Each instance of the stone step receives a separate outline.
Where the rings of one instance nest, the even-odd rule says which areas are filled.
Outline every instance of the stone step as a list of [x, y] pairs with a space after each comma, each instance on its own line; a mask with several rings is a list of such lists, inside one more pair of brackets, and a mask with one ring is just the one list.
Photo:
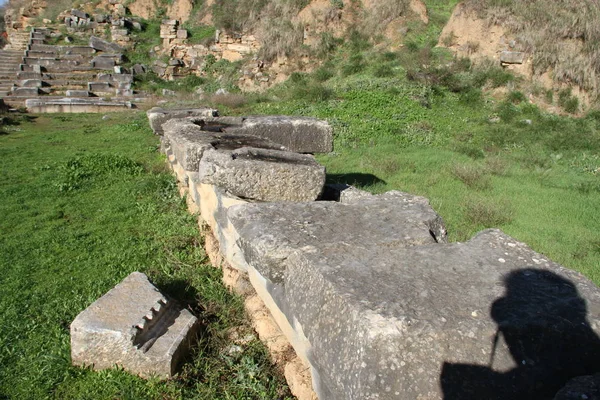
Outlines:
[[96, 50], [88, 46], [64, 46], [58, 45], [36, 44], [32, 44], [29, 49], [33, 51], [38, 51], [51, 52], [55, 54], [68, 54], [66, 53], [75, 54], [92, 55], [96, 53]]

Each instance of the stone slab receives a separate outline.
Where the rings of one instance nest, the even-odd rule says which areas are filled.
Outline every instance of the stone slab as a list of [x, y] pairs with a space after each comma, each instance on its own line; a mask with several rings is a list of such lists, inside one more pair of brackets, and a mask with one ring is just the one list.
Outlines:
[[501, 63], [510, 64], [520, 64], [524, 63], [525, 53], [521, 52], [507, 51], [503, 51], [500, 55], [500, 59]]
[[112, 43], [97, 37], [91, 35], [89, 43], [89, 46], [96, 50], [105, 52], [110, 53], [123, 53], [124, 49], [116, 43]]
[[67, 97], [90, 97], [90, 95], [89, 91], [85, 90], [67, 90], [65, 94], [66, 94]]
[[114, 91], [109, 82], [88, 82], [88, 91], [95, 92], [110, 92]]
[[[264, 276], [271, 295], [297, 333], [301, 332], [310, 344], [307, 353], [312, 369], [315, 387], [320, 399], [546, 399], [551, 398], [570, 378], [597, 370], [600, 365], [600, 290], [586, 278], [551, 261], [497, 230], [483, 231], [467, 243], [411, 243], [372, 243], [373, 230], [367, 226], [355, 233], [364, 235], [365, 244], [351, 237], [345, 224], [329, 225], [330, 240], [323, 243], [312, 224], [312, 210], [294, 220], [281, 213], [260, 218], [256, 213], [241, 213], [245, 209], [270, 208], [270, 213], [276, 212], [270, 204], [232, 207], [228, 214], [240, 237], [240, 243], [250, 267], [270, 273], [275, 269], [261, 266], [263, 260], [273, 261], [278, 257], [282, 272], [272, 278]], [[249, 219], [243, 222], [235, 213], [245, 214]], [[267, 219], [270, 223], [267, 229], [263, 224]]]
[[177, 162], [187, 171], [198, 173], [200, 161], [205, 151], [210, 150], [233, 150], [244, 147], [254, 147], [278, 150], [285, 150], [280, 146], [273, 143], [268, 140], [252, 136], [233, 134], [218, 132], [204, 131], [200, 123], [194, 123], [194, 118], [190, 119], [171, 119], [162, 125], [162, 129]]
[[112, 70], [113, 68], [116, 64], [115, 60], [110, 57], [105, 57], [97, 56], [99, 57], [94, 57], [91, 62], [91, 64], [94, 68], [98, 69], [107, 70]]
[[385, 194], [344, 204], [333, 202], [319, 202], [295, 204], [288, 203], [250, 204], [233, 208], [228, 212], [228, 217], [240, 236], [240, 245], [246, 255], [246, 261], [273, 283], [282, 283], [286, 273], [284, 261], [296, 250], [305, 246], [317, 246], [321, 248], [336, 246], [340, 243], [353, 248], [372, 248], [378, 246], [384, 248], [419, 245], [446, 241], [446, 229], [441, 217], [431, 208], [426, 198], [399, 192], [389, 192]]
[[97, 113], [104, 112], [121, 111], [132, 108], [133, 104], [128, 101], [107, 101], [97, 98], [72, 98], [66, 97], [64, 98], [46, 98], [26, 99], [25, 104], [28, 112], [37, 113]]
[[11, 90], [13, 95], [18, 96], [37, 96], [39, 93], [39, 88], [37, 87], [12, 87]]
[[246, 147], [230, 151], [222, 151], [212, 150], [206, 151], [199, 165], [199, 182], [219, 186], [235, 196], [246, 199], [258, 201], [273, 201], [294, 202], [315, 201], [322, 193], [325, 180], [325, 168], [318, 163], [313, 156], [283, 151]]
[[327, 121], [304, 117], [272, 116], [266, 116], [264, 117], [246, 117], [243, 122], [240, 132], [266, 138], [282, 145], [291, 151], [302, 153], [327, 153], [333, 151], [333, 133], [332, 128]]
[[171, 377], [176, 372], [178, 364], [195, 338], [195, 330], [198, 321], [188, 310], [182, 309], [172, 300], [162, 294], [152, 285], [143, 273], [134, 272], [77, 316], [71, 325], [71, 357], [74, 365], [90, 365], [97, 370], [120, 366], [130, 372], [144, 377], [157, 376], [161, 378]]
[[163, 135], [162, 125], [172, 119], [177, 119], [189, 117], [214, 117], [218, 116], [218, 110], [206, 107], [179, 109], [164, 109], [159, 107], [155, 107], [147, 111], [147, 115], [149, 120], [150, 125], [155, 134], [159, 135]]

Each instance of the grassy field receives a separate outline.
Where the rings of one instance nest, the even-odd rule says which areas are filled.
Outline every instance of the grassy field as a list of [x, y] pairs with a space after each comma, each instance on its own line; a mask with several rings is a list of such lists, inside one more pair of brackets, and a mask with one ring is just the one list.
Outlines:
[[[230, 294], [220, 283], [220, 272], [207, 264], [195, 219], [188, 214], [163, 157], [157, 152], [158, 141], [150, 131], [144, 114], [112, 114], [109, 120], [101, 120], [102, 115], [79, 115], [35, 116], [16, 125], [4, 126], [0, 139], [0, 331], [0, 399], [194, 399], [276, 399], [290, 396], [285, 383], [270, 363], [266, 351], [256, 337], [241, 346], [242, 352], [229, 352], [237, 337], [253, 335], [244, 313], [241, 299]], [[199, 345], [179, 376], [169, 381], [143, 380], [116, 369], [98, 373], [70, 366], [69, 325], [76, 315], [130, 273], [137, 270], [145, 272], [159, 288], [193, 310], [205, 325]]]
[[[424, 39], [429, 33], [421, 32], [403, 49], [394, 53], [374, 50], [360, 36], [341, 46], [330, 60], [312, 74], [296, 74], [286, 83], [236, 109], [230, 109], [218, 104], [225, 112], [304, 115], [328, 119], [335, 127], [335, 152], [318, 158], [328, 169], [329, 181], [353, 184], [376, 193], [394, 189], [426, 196], [445, 220], [451, 241], [465, 241], [484, 228], [497, 227], [561, 264], [583, 273], [600, 285], [600, 112], [592, 111], [582, 118], [546, 114], [528, 101], [526, 96], [518, 90], [518, 79], [493, 65], [474, 66], [464, 60], [451, 59], [442, 49], [431, 48]], [[493, 87], [503, 87], [507, 94], [500, 97], [491, 95]]]

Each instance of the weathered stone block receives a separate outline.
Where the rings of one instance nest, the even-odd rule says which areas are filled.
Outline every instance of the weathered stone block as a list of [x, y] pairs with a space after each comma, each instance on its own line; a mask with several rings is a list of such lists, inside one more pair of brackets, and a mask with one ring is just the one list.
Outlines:
[[199, 181], [203, 183], [212, 184], [222, 188], [233, 195], [246, 199], [262, 201], [289, 201], [293, 202], [312, 201], [316, 200], [322, 192], [325, 181], [325, 168], [316, 162], [315, 157], [283, 151], [244, 147], [233, 151], [206, 151], [199, 165]]
[[90, 37], [89, 45], [96, 50], [112, 53], [123, 53], [124, 49], [120, 46], [118, 44], [109, 42], [94, 36]]
[[176, 35], [178, 39], [187, 39], [188, 37], [188, 31], [185, 29], [178, 29]]
[[525, 53], [521, 52], [507, 51], [503, 51], [500, 56], [500, 59], [501, 63], [510, 64], [520, 64], [524, 63]]
[[67, 90], [66, 92], [66, 96], [69, 97], [89, 97], [90, 95], [89, 91], [83, 90]]
[[333, 139], [332, 128], [326, 121], [305, 117], [271, 116], [263, 117], [247, 117], [244, 121], [241, 129], [245, 133], [269, 139], [284, 146], [291, 151], [302, 153], [327, 153], [333, 151]]
[[[303, 204], [252, 204], [230, 208], [228, 215], [240, 237], [239, 243], [251, 268], [262, 273], [252, 281], [263, 285], [299, 336], [304, 338], [305, 354], [311, 365], [315, 387], [320, 399], [473, 399], [550, 399], [571, 377], [597, 371], [600, 365], [600, 290], [579, 274], [564, 268], [497, 230], [483, 231], [467, 243], [427, 243], [428, 228], [422, 216], [407, 213], [391, 214], [378, 207], [354, 213], [348, 218], [316, 212], [321, 203]], [[364, 199], [347, 205], [332, 203], [339, 208], [373, 205], [376, 199]], [[388, 230], [387, 238], [381, 227]]]
[[88, 18], [88, 14], [80, 10], [76, 9], [72, 9], [70, 13], [71, 13], [72, 16], [79, 18], [84, 19]]
[[39, 93], [39, 88], [35, 87], [12, 87], [11, 90], [13, 95], [18, 96], [37, 96]]
[[[172, 119], [161, 125], [165, 136], [169, 143], [169, 146], [174, 156], [181, 167], [185, 170], [197, 175], [201, 158], [206, 150], [233, 150], [244, 147], [256, 147], [269, 149], [282, 150], [282, 146], [277, 145], [269, 140], [247, 135], [241, 135], [207, 131], [203, 130], [201, 126], [194, 123], [194, 118], [189, 119]], [[184, 112], [187, 110], [179, 110]]]
[[115, 60], [110, 57], [103, 57], [99, 56], [101, 57], [94, 57], [91, 62], [93, 67], [97, 69], [110, 70], [112, 70], [115, 65], [116, 65]]
[[88, 91], [95, 92], [109, 92], [113, 91], [113, 89], [110, 84], [111, 83], [105, 82], [89, 82], [88, 85]]
[[35, 87], [39, 88], [43, 86], [43, 83], [41, 79], [25, 79], [27, 80], [22, 80], [19, 82], [19, 86], [22, 87], [28, 87], [30, 88]]
[[243, 207], [232, 209], [229, 213], [229, 219], [240, 235], [240, 244], [245, 252], [247, 261], [272, 282], [281, 283], [284, 279], [286, 266], [282, 262], [294, 251], [305, 246], [330, 247], [342, 243], [350, 247], [386, 248], [419, 245], [446, 241], [446, 229], [440, 216], [431, 208], [427, 199], [422, 197], [394, 191], [377, 196], [358, 198], [345, 204], [325, 201], [321, 202], [294, 204], [250, 204]]
[[159, 292], [142, 273], [134, 272], [77, 316], [71, 325], [71, 357], [74, 365], [91, 365], [97, 370], [120, 366], [132, 373], [145, 377], [156, 376], [163, 378], [170, 377], [175, 373], [179, 362], [191, 343], [195, 339], [197, 320], [188, 310], [182, 309], [173, 301]]
[[219, 112], [215, 109], [209, 108], [179, 109], [173, 109], [169, 110], [155, 107], [146, 112], [147, 114], [150, 125], [155, 134], [159, 135], [163, 135], [162, 125], [169, 120], [190, 117], [216, 117]]

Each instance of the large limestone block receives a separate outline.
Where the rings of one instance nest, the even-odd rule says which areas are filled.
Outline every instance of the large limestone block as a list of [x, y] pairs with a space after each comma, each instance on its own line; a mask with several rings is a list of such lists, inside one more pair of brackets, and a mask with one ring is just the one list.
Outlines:
[[187, 309], [181, 309], [172, 301], [158, 291], [143, 273], [134, 272], [77, 316], [71, 325], [71, 357], [74, 365], [90, 365], [97, 370], [111, 368], [118, 365], [130, 372], [144, 377], [157, 376], [163, 378], [172, 376], [176, 371], [179, 362], [195, 338], [197, 320]]
[[[297, 338], [291, 340], [295, 347], [310, 364], [315, 387], [320, 399], [550, 399], [571, 377], [593, 373], [600, 369], [600, 290], [582, 276], [564, 268], [497, 230], [484, 231], [466, 243], [436, 243], [426, 238], [433, 230], [425, 217], [379, 207], [341, 215], [335, 208], [319, 210], [321, 203], [304, 204], [252, 204], [230, 208], [228, 215], [240, 238], [239, 243], [250, 269], [260, 274], [250, 280], [271, 298], [264, 302], [275, 305], [299, 337], [304, 338], [302, 347], [296, 347]], [[341, 209], [378, 201], [375, 196], [335, 205]], [[419, 233], [418, 220], [425, 231]]]
[[240, 245], [245, 253], [248, 263], [252, 265], [265, 277], [275, 283], [283, 283], [286, 265], [284, 261], [296, 250], [308, 246], [316, 246], [324, 248], [342, 243], [350, 248], [370, 248], [377, 247], [388, 248], [426, 244], [446, 241], [446, 230], [441, 217], [430, 207], [427, 198], [394, 191], [381, 195], [355, 199], [344, 204], [333, 202], [318, 202], [303, 204], [250, 204], [231, 208], [228, 217], [240, 236]]
[[240, 134], [232, 134], [221, 132], [205, 131], [202, 126], [201, 121], [196, 123], [194, 118], [188, 119], [172, 119], [161, 125], [169, 147], [180, 166], [185, 170], [196, 174], [198, 173], [200, 161], [205, 151], [214, 149], [221, 150], [233, 150], [244, 147], [254, 147], [279, 150], [284, 148], [268, 140], [253, 136]]
[[333, 138], [332, 127], [325, 121], [307, 117], [270, 116], [245, 117], [241, 130], [245, 133], [269, 139], [284, 146], [291, 151], [302, 153], [327, 153], [333, 151]]
[[177, 119], [189, 117], [196, 117], [201, 118], [205, 117], [209, 118], [218, 116], [218, 111], [215, 109], [203, 107], [190, 109], [164, 109], [159, 107], [155, 107], [147, 111], [147, 116], [152, 129], [156, 135], [163, 135], [164, 132], [162, 126], [163, 124], [172, 119]]
[[316, 200], [322, 192], [325, 181], [325, 168], [318, 163], [313, 156], [282, 151], [245, 147], [231, 151], [207, 151], [199, 164], [199, 182], [219, 186], [234, 195], [245, 199], [263, 201], [280, 201], [299, 202]]

